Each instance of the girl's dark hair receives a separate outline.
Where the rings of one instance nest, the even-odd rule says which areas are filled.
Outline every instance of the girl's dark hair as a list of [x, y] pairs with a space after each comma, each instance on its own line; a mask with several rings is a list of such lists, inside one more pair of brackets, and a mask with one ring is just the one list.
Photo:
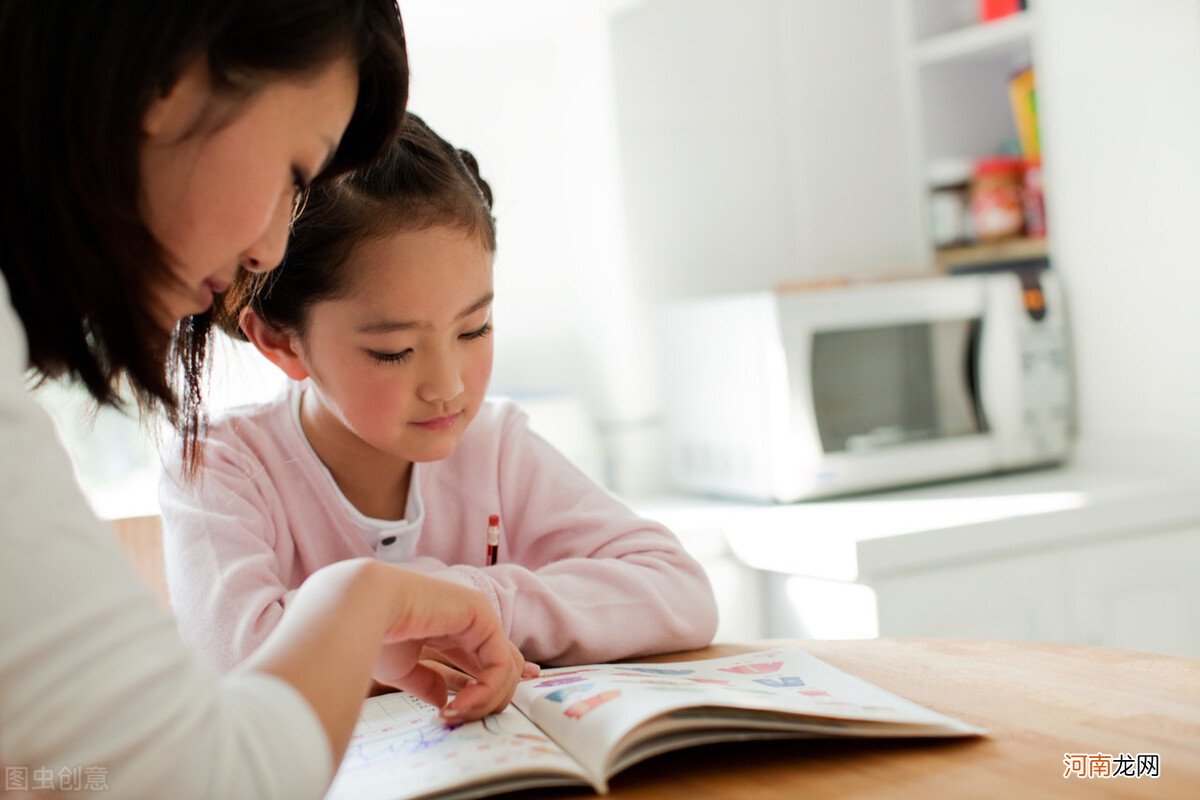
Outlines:
[[248, 306], [273, 329], [303, 335], [311, 306], [319, 301], [337, 298], [350, 289], [353, 273], [353, 250], [366, 240], [394, 232], [446, 226], [472, 233], [492, 253], [496, 249], [496, 233], [490, 186], [481, 178], [476, 160], [468, 151], [457, 149], [431, 130], [419, 116], [409, 112], [393, 144], [376, 163], [315, 188], [293, 226], [283, 263], [270, 273], [253, 273], [240, 269], [232, 284], [214, 308], [214, 319], [229, 335], [244, 338], [238, 326], [241, 310]]
[[77, 378], [99, 403], [119, 404], [122, 379], [126, 379], [142, 409], [162, 408], [176, 426], [197, 428], [202, 418], [200, 385], [204, 363], [208, 314], [182, 321], [173, 344], [182, 361], [170, 369], [172, 335], [154, 321], [155, 294], [172, 276], [160, 246], [143, 223], [139, 208], [139, 151], [144, 111], [199, 57], [206, 58], [215, 87], [236, 96], [247, 95], [276, 78], [312, 74], [342, 55], [351, 57], [360, 71], [357, 104], [333, 161], [321, 180], [369, 162], [394, 138], [408, 98], [408, 69], [404, 36], [395, 0], [74, 0], [2, 0], [0, 16], [0, 146], [11, 174], [0, 200], [0, 264], [27, 337], [30, 366], [43, 376]]

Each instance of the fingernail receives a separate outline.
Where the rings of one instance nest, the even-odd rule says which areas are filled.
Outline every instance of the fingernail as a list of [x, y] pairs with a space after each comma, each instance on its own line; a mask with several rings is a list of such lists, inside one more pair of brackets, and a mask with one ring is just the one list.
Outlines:
[[461, 713], [458, 709], [448, 708], [444, 708], [441, 712], [441, 716], [446, 719], [457, 717]]

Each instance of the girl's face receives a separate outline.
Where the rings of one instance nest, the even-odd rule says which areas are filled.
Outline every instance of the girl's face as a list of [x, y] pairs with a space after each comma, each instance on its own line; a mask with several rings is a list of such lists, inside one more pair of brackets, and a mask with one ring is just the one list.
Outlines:
[[159, 322], [168, 330], [181, 318], [209, 309], [214, 295], [228, 287], [239, 264], [253, 271], [271, 270], [281, 262], [297, 190], [310, 182], [331, 159], [354, 110], [357, 93], [357, 68], [343, 57], [307, 77], [275, 80], [241, 100], [214, 92], [204, 60], [192, 64], [166, 95], [154, 101], [144, 117], [140, 160], [142, 217], [164, 251], [175, 280], [165, 282], [157, 294]]
[[307, 435], [323, 459], [333, 455], [382, 455], [403, 464], [443, 459], [451, 453], [484, 400], [493, 364], [492, 319], [492, 255], [473, 234], [439, 225], [424, 230], [393, 233], [356, 245], [350, 259], [352, 290], [340, 298], [316, 303], [309, 311], [305, 334], [291, 337], [291, 346], [312, 384], [303, 401], [302, 417]]

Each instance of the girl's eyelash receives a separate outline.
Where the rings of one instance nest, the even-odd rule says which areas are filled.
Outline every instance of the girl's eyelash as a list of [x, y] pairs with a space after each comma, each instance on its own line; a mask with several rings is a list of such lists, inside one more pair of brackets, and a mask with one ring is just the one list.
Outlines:
[[403, 351], [392, 353], [383, 353], [375, 351], [367, 351], [371, 358], [381, 363], [402, 363], [408, 360], [411, 356], [413, 352], [411, 348]]
[[492, 331], [492, 323], [488, 322], [478, 329], [462, 334], [459, 338], [463, 340], [473, 340], [483, 338], [489, 335]]
[[[380, 363], [402, 363], [408, 361], [414, 352], [409, 348], [402, 351], [388, 353], [370, 350], [366, 353], [374, 360]], [[469, 341], [484, 338], [492, 332], [492, 323], [488, 322], [480, 328], [475, 330], [464, 333], [459, 336], [460, 340]]]

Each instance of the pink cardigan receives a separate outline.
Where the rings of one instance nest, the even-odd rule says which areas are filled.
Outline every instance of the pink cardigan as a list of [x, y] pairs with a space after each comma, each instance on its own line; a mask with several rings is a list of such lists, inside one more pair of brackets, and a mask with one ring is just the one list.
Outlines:
[[[714, 595], [702, 569], [666, 528], [636, 515], [579, 471], [527, 426], [527, 416], [508, 401], [487, 401], [450, 458], [416, 466], [404, 521], [369, 520], [349, 504], [302, 434], [297, 411], [302, 384], [293, 384], [281, 398], [267, 405], [239, 409], [210, 426], [204, 444], [204, 470], [192, 483], [180, 479], [178, 459], [168, 465], [160, 485], [166, 567], [173, 606], [183, 638], [222, 670], [232, 669], [258, 647], [279, 619], [294, 590], [317, 568], [341, 560], [369, 555], [406, 564], [411, 569], [476, 588], [490, 599], [509, 635], [528, 660], [544, 664], [588, 663], [705, 646], [714, 634], [717, 619]], [[492, 513], [501, 516], [499, 562], [486, 567], [486, 523]]]

